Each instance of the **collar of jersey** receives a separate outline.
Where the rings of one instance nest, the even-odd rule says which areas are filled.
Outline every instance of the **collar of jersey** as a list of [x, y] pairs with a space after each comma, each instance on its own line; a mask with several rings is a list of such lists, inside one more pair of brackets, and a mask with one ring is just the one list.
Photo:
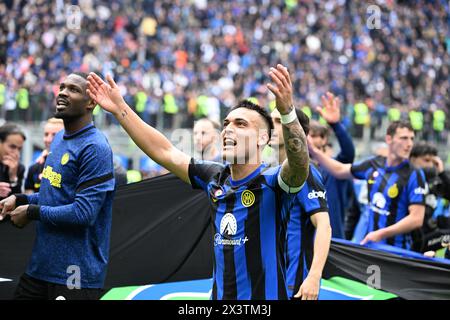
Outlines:
[[409, 162], [410, 161], [406, 159], [396, 166], [387, 166], [387, 158], [385, 161], [385, 169], [387, 172], [394, 171], [401, 168], [402, 167], [408, 164]]
[[81, 129], [75, 132], [76, 133], [68, 134], [64, 133], [63, 138], [67, 140], [68, 139], [72, 139], [89, 130], [95, 127], [94, 126], [91, 122], [90, 124], [89, 124]]
[[236, 180], [236, 181], [232, 179], [231, 175], [230, 173], [229, 179], [231, 186], [235, 187], [244, 184], [249, 181], [256, 177], [261, 171], [263, 169], [267, 166], [266, 165], [265, 163], [262, 163], [258, 168], [254, 170], [251, 174], [244, 178], [240, 180]]

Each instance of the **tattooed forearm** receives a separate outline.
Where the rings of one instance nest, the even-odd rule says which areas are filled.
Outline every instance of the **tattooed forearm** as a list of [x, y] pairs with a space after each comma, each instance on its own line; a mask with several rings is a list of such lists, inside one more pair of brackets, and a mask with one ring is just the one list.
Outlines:
[[296, 120], [288, 124], [283, 125], [283, 133], [284, 139], [287, 143], [285, 144], [287, 159], [283, 164], [281, 174], [283, 181], [291, 187], [297, 187], [303, 184], [307, 177], [309, 170], [309, 156], [306, 138], [306, 136], [298, 120]]
[[125, 118], [128, 114], [126, 110], [127, 109], [123, 109], [121, 112], [122, 118]]

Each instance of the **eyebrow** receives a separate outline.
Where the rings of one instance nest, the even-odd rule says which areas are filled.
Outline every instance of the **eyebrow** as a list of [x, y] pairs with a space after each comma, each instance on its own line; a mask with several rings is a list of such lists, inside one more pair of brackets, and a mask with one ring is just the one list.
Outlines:
[[234, 122], [236, 122], [242, 121], [248, 123], [248, 121], [246, 119], [242, 118], [236, 118], [235, 117]]
[[224, 119], [223, 123], [226, 124], [224, 123], [235, 122], [241, 122], [239, 121], [249, 123], [249, 120], [242, 118], [237, 118], [231, 119], [225, 118], [227, 119]]

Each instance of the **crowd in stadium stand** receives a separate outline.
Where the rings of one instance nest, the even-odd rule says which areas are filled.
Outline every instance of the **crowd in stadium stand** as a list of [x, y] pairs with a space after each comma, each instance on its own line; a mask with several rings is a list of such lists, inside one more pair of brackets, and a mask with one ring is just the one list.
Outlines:
[[[379, 29], [373, 29], [368, 21], [373, 21], [365, 1], [242, 0], [229, 2], [216, 0], [168, 1], [116, 1], [78, 0], [78, 7], [71, 7], [62, 1], [9, 1], [0, 3], [0, 115], [8, 120], [44, 121], [52, 115], [54, 96], [60, 79], [71, 70], [111, 72], [120, 85], [128, 103], [150, 124], [166, 127], [192, 127], [193, 119], [205, 116], [218, 121], [239, 98], [255, 97], [262, 106], [269, 106], [271, 98], [265, 88], [267, 67], [283, 61], [293, 71], [296, 102], [307, 111], [318, 105], [320, 96], [328, 90], [343, 98], [344, 113], [355, 137], [361, 135], [361, 127], [370, 125], [374, 136], [383, 119], [409, 118], [424, 139], [444, 139], [449, 126], [446, 118], [449, 112], [450, 12], [448, 1], [441, 0], [391, 1], [373, 1], [380, 9]], [[114, 122], [112, 117], [107, 117], [107, 124]]]

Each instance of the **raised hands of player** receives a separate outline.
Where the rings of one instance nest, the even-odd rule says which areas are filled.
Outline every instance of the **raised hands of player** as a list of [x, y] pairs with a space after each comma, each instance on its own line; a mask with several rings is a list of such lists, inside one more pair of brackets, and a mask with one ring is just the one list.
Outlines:
[[90, 97], [105, 110], [117, 115], [120, 113], [120, 106], [126, 103], [120, 93], [120, 89], [109, 74], [106, 77], [107, 82], [104, 82], [99, 76], [94, 73], [90, 73], [88, 77], [88, 83], [87, 92]]
[[328, 92], [326, 94], [321, 97], [322, 102], [322, 106], [318, 106], [316, 107], [316, 111], [330, 124], [334, 124], [339, 122], [341, 117], [340, 110], [340, 102], [339, 98], [334, 96], [332, 93]]
[[277, 68], [270, 67], [269, 75], [274, 84], [267, 84], [267, 88], [275, 95], [276, 99], [276, 107], [281, 115], [289, 114], [293, 107], [293, 95], [292, 85], [289, 73], [286, 67], [280, 64], [275, 67]]
[[7, 198], [0, 201], [0, 221], [4, 219], [6, 215], [10, 214], [16, 207], [16, 196], [12, 195]]

